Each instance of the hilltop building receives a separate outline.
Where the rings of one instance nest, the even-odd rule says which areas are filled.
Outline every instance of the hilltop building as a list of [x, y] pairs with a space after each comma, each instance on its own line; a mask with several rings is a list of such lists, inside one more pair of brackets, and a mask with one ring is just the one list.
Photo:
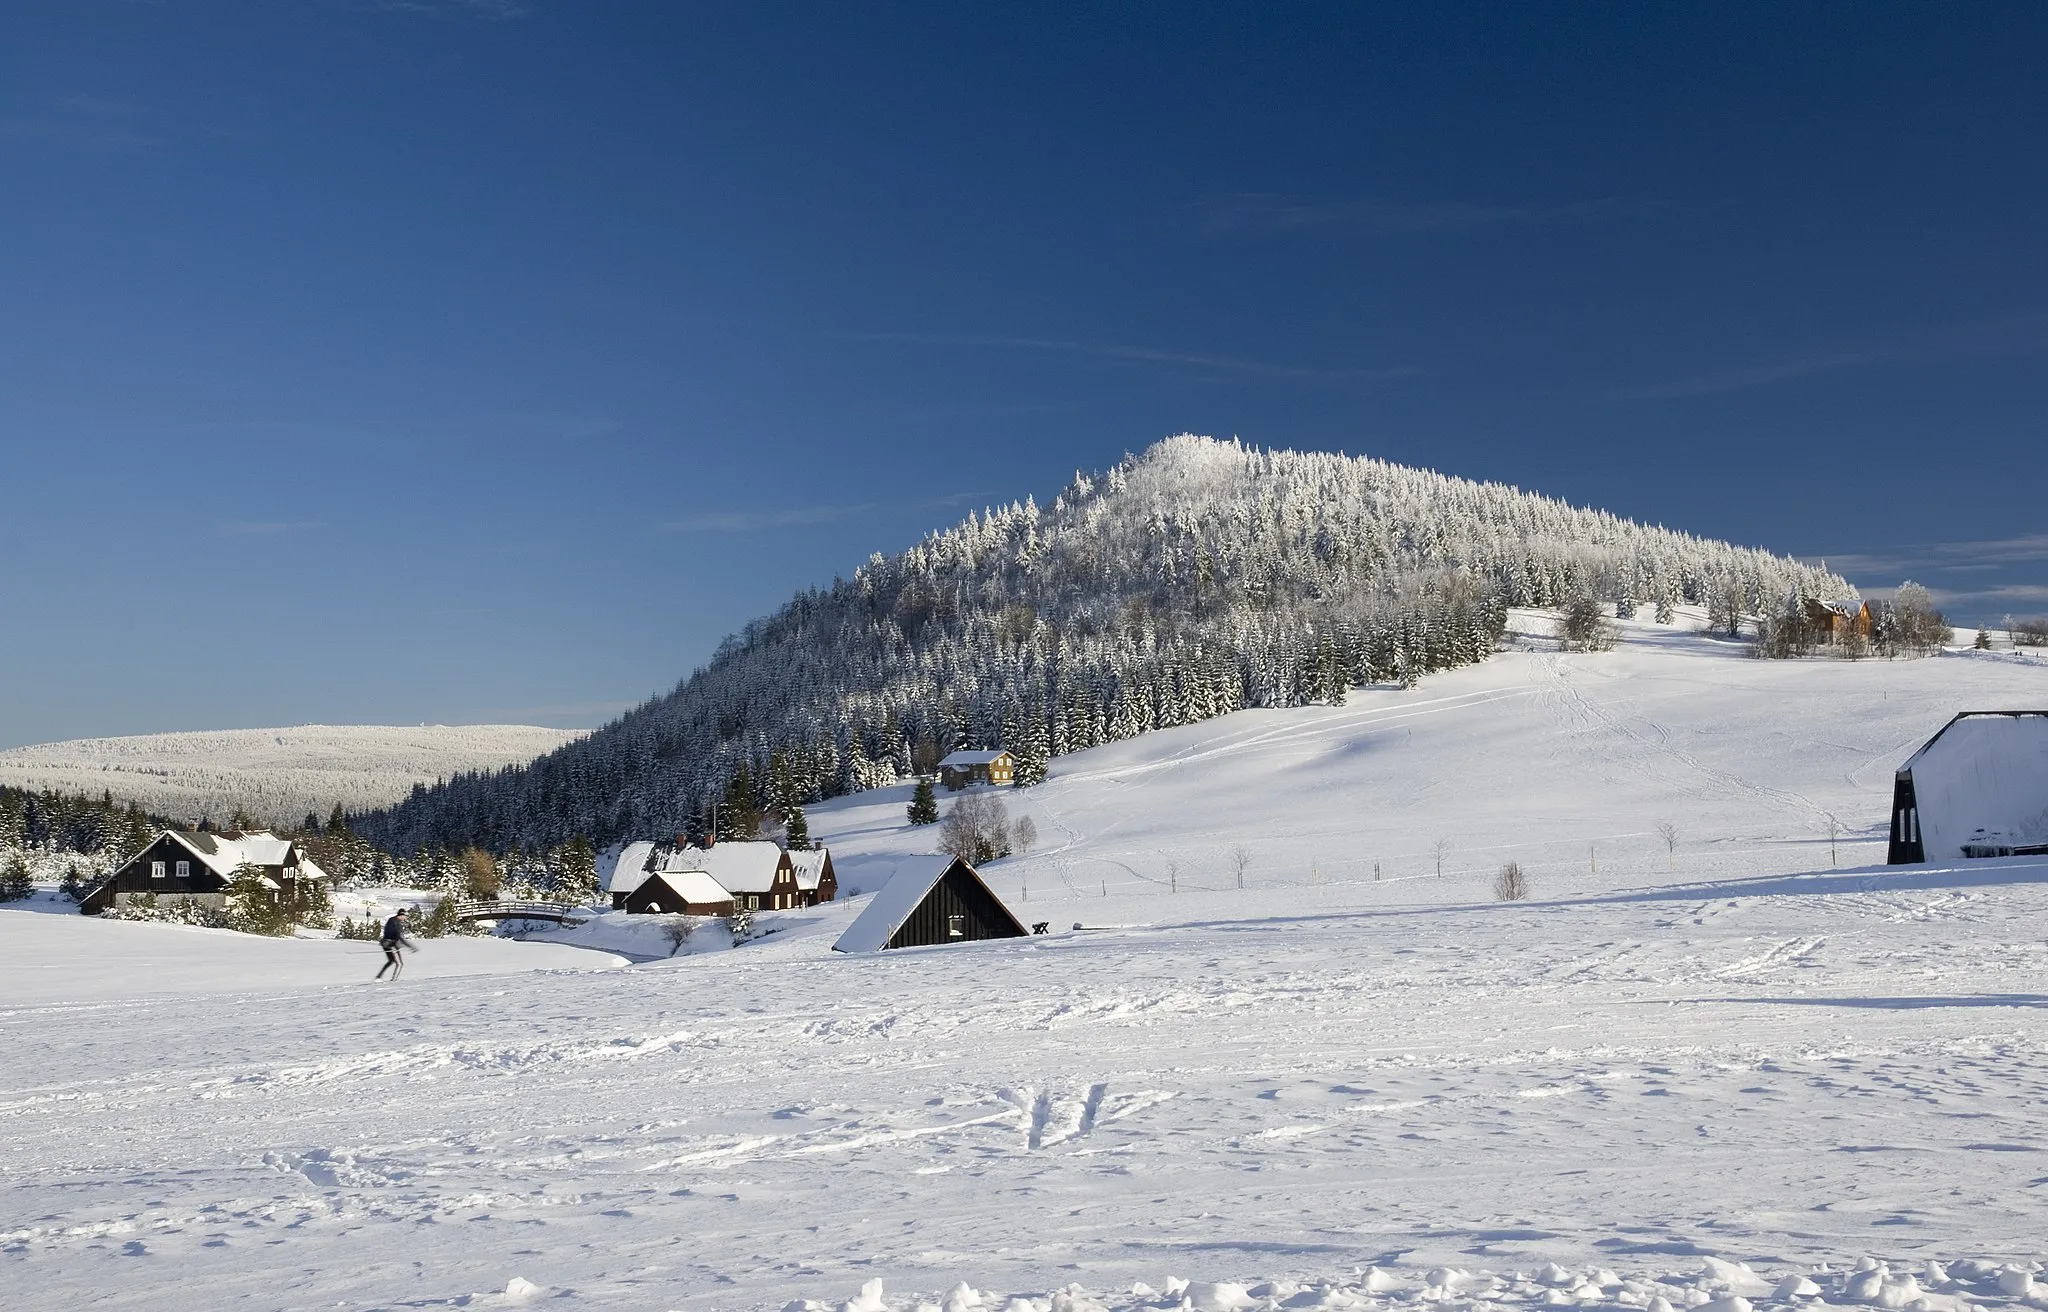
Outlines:
[[1014, 760], [1008, 751], [998, 749], [990, 751], [966, 750], [952, 752], [937, 764], [941, 782], [950, 790], [959, 790], [975, 784], [1009, 785], [1014, 779]]

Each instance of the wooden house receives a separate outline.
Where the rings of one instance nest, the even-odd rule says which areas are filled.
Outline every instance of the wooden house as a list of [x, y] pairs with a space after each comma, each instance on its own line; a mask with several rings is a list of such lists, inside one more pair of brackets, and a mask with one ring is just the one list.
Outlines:
[[998, 750], [955, 751], [940, 761], [938, 767], [941, 782], [950, 790], [958, 790], [976, 784], [1007, 785], [1014, 780], [1014, 761], [1008, 751]]
[[1854, 599], [1825, 601], [1808, 597], [1804, 603], [1807, 621], [1817, 638], [1830, 643], [1838, 643], [1860, 638], [1867, 641], [1872, 634], [1873, 614], [1868, 603]]
[[788, 853], [798, 888], [800, 906], [811, 906], [836, 900], [837, 883], [829, 849], [821, 847], [805, 851], [792, 851]]
[[732, 894], [737, 907], [753, 910], [787, 909], [803, 905], [791, 855], [774, 841], [743, 839], [675, 849], [664, 857], [660, 868], [673, 870], [692, 869], [704, 871]]
[[943, 855], [906, 861], [833, 945], [834, 951], [854, 953], [1024, 936], [1028, 932], [967, 862], [954, 857]]
[[327, 881], [328, 875], [292, 842], [265, 831], [211, 833], [200, 831], [166, 830], [85, 897], [79, 909], [93, 915], [126, 904], [138, 896], [154, 896], [160, 904], [186, 900], [217, 909], [224, 908], [230, 886], [241, 868], [250, 866], [276, 898], [296, 902], [304, 884]]
[[709, 875], [700, 871], [657, 871], [649, 873], [629, 892], [621, 896], [615, 905], [628, 912], [638, 914], [679, 914], [695, 916], [730, 916], [735, 910], [735, 897]]

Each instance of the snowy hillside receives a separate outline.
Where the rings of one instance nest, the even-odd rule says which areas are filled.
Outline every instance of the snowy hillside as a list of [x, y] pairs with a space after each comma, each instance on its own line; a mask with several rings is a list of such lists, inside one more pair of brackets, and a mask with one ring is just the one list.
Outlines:
[[1095, 476], [1080, 475], [1046, 508], [1027, 500], [987, 511], [889, 558], [876, 553], [851, 579], [807, 592], [727, 641], [711, 662], [673, 690], [521, 772], [455, 779], [358, 826], [390, 851], [473, 844], [501, 850], [693, 830], [737, 777], [758, 807], [841, 796], [911, 773], [957, 747], [1007, 748], [1027, 779], [1056, 757], [1250, 707], [1283, 708], [1333, 702], [1351, 685], [1413, 681], [1486, 659], [1508, 608], [1584, 602], [1656, 615], [1687, 602], [1745, 613], [1777, 608], [1793, 595], [1836, 599], [1854, 594], [1847, 581], [1784, 557], [1642, 524], [1531, 493], [1343, 454], [1267, 451], [1183, 434]]
[[135, 801], [149, 811], [178, 818], [225, 820], [239, 805], [265, 824], [294, 824], [311, 811], [324, 820], [336, 803], [353, 812], [391, 804], [419, 784], [429, 785], [458, 773], [521, 764], [583, 736], [582, 732], [513, 725], [451, 726], [317, 726], [177, 733], [67, 741], [0, 751], [0, 785], [98, 796], [109, 790], [117, 801]]
[[[1344, 706], [1250, 711], [1109, 745], [1057, 762], [1046, 785], [1002, 793], [1012, 812], [1032, 817], [1040, 850], [990, 868], [999, 893], [1036, 902], [1057, 895], [1236, 889], [1238, 846], [1248, 849], [1247, 890], [1333, 885], [1429, 880], [1423, 898], [1480, 896], [1502, 863], [1513, 859], [1532, 875], [1537, 896], [1608, 888], [1626, 871], [1721, 877], [1828, 867], [1831, 832], [1840, 866], [1883, 860], [1894, 769], [1957, 711], [2048, 704], [2048, 660], [2011, 652], [1953, 652], [1926, 660], [1761, 661], [1744, 645], [1699, 634], [1700, 613], [1680, 608], [1671, 625], [1630, 621], [1612, 653], [1557, 653], [1547, 616], [1517, 611], [1510, 619], [1512, 646], [1483, 665], [1444, 673], [1413, 689], [1354, 689]], [[810, 829], [833, 847], [841, 885], [876, 887], [901, 853], [929, 850], [937, 832], [903, 827], [909, 784], [814, 807]], [[1675, 848], [1658, 830], [1674, 825]]]
[[[103, 925], [0, 908], [0, 1021], [12, 1060], [0, 1077], [0, 1199], [12, 1294], [24, 1307], [431, 1306], [661, 1309], [1365, 1309], [1776, 1312], [1831, 1306], [1934, 1312], [2041, 1308], [2048, 1094], [2048, 862], [2023, 858], [1938, 868], [1874, 868], [1892, 769], [1954, 710], [2048, 701], [2048, 665], [2000, 652], [1901, 662], [1759, 662], [1681, 629], [1637, 624], [1618, 652], [1569, 656], [1530, 647], [1411, 689], [1360, 690], [1344, 706], [1251, 711], [1074, 754], [1040, 788], [1004, 797], [1036, 820], [1045, 850], [989, 867], [990, 879], [1047, 937], [846, 958], [828, 947], [864, 900], [760, 917], [762, 941], [619, 970], [563, 971], [541, 944], [492, 944], [502, 975], [336, 986], [328, 964], [283, 967], [286, 945], [152, 925]], [[902, 797], [866, 793], [812, 811], [847, 887], [874, 884], [934, 833], [903, 824]], [[182, 954], [209, 971], [214, 997], [168, 996], [151, 978]], [[1487, 879], [1508, 858], [1531, 870], [1534, 901], [1492, 902]], [[469, 948], [432, 942], [417, 966]], [[1829, 815], [1846, 837], [1830, 870]]]

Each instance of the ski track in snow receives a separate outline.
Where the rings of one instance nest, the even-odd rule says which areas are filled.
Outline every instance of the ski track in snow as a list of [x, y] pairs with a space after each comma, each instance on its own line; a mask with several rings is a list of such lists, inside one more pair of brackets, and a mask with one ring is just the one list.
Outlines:
[[[1930, 733], [1951, 704], [2038, 699], [2037, 670], [1963, 661], [1769, 667], [1677, 645], [1598, 658], [1519, 653], [1406, 692], [1359, 692], [1345, 708], [1236, 716], [1057, 761], [1052, 782], [1011, 802], [1061, 836], [1051, 850], [988, 872], [1024, 918], [1113, 929], [852, 959], [826, 949], [857, 903], [762, 921], [786, 930], [746, 948], [608, 970], [520, 970], [522, 952], [559, 968], [570, 950], [493, 943], [457, 976], [454, 946], [430, 945], [401, 986], [356, 985], [235, 936], [0, 910], [0, 1246], [10, 1309], [439, 1307], [936, 1309], [1579, 1308], [1738, 1312], [1832, 1303], [1914, 1312], [2048, 1307], [2038, 1259], [2048, 1253], [2048, 862], [2020, 858], [1949, 871], [1828, 870], [1824, 817], [1881, 818], [1890, 774], [1859, 759]], [[816, 807], [847, 886], [874, 878], [929, 837], [897, 825], [906, 789]], [[1497, 860], [1527, 856], [1538, 901], [1498, 905], [1484, 891]], [[1223, 848], [1255, 846], [1245, 891], [1229, 887]], [[1440, 880], [1427, 850], [1444, 833], [1459, 840]], [[1674, 856], [1652, 832], [1667, 817], [1686, 835]]]

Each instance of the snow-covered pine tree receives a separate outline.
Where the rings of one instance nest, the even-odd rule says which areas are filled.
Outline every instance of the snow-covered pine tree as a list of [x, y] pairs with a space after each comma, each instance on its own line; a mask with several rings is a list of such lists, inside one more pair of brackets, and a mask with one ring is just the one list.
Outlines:
[[937, 823], [940, 817], [933, 783], [931, 777], [920, 775], [917, 780], [907, 811], [908, 822], [915, 827]]

